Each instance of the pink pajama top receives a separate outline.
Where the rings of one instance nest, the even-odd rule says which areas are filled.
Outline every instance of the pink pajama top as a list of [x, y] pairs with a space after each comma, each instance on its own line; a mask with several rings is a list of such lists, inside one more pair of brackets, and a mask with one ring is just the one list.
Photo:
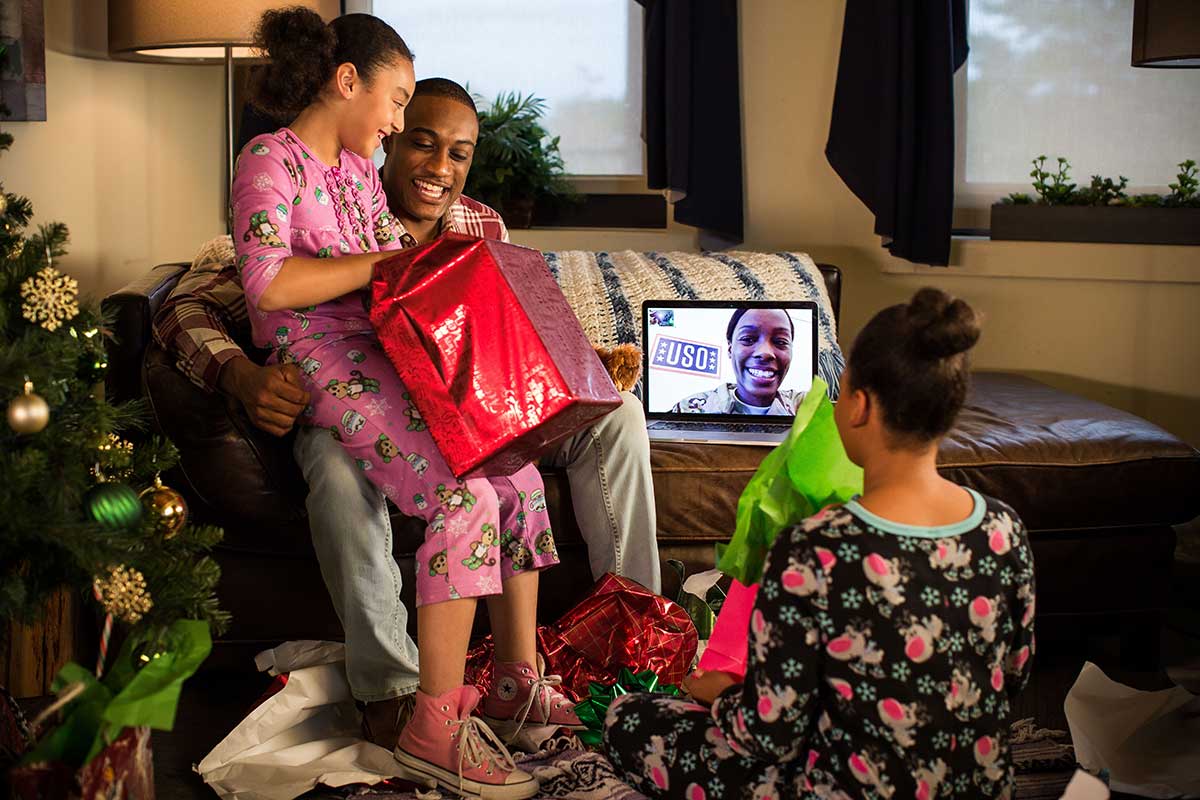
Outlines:
[[288, 257], [335, 258], [345, 255], [400, 249], [399, 225], [390, 212], [374, 163], [343, 148], [336, 165], [324, 165], [287, 127], [251, 140], [238, 157], [232, 189], [234, 230], [233, 236], [255, 344], [273, 350], [271, 360], [293, 360], [290, 352], [307, 353], [320, 340], [322, 345], [370, 332], [367, 289], [358, 290], [315, 306], [267, 312], [257, 310], [260, 298]]

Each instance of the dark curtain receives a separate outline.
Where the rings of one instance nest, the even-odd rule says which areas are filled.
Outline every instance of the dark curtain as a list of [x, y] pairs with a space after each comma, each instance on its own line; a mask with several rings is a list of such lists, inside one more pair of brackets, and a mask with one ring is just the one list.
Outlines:
[[644, 70], [644, 130], [649, 188], [670, 190], [669, 198], [683, 196], [675, 204], [675, 221], [715, 233], [726, 245], [743, 241], [743, 193], [737, 9], [737, 0], [637, 0], [645, 9]]
[[941, 266], [948, 265], [953, 204], [955, 143], [954, 136], [953, 73], [967, 60], [966, 0], [847, 0], [834, 102], [826, 155], [831, 165], [856, 196], [876, 215], [875, 231], [893, 255], [915, 262]]

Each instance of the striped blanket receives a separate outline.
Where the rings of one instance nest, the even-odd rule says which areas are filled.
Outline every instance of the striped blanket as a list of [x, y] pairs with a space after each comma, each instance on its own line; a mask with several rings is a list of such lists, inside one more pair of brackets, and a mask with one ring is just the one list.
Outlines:
[[[813, 300], [818, 306], [818, 374], [828, 385], [831, 398], [836, 400], [840, 375], [845, 365], [838, 342], [836, 326], [824, 281], [816, 265], [807, 254], [790, 252], [768, 253], [740, 251], [717, 253], [660, 252], [547, 251], [542, 254], [592, 344], [608, 348], [625, 342], [641, 346], [640, 311], [643, 300], [738, 300], [742, 299]], [[206, 243], [193, 261], [192, 269], [216, 271], [233, 262], [236, 257], [230, 236], [220, 236]]]
[[822, 275], [808, 254], [787, 252], [771, 253], [735, 251], [720, 253], [604, 251], [550, 251], [542, 254], [592, 344], [608, 347], [627, 342], [641, 346], [641, 303], [646, 300], [686, 299], [691, 300], [812, 300], [818, 304], [818, 375], [828, 384], [831, 398], [836, 399], [840, 375], [845, 363], [837, 338], [836, 325]]

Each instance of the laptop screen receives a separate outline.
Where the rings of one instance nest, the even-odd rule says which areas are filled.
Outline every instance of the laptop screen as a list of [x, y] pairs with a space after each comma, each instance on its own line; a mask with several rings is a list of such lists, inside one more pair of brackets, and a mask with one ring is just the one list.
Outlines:
[[785, 302], [648, 301], [643, 304], [644, 400], [647, 413], [661, 416], [708, 415], [790, 418], [812, 382], [816, 369], [816, 307], [812, 302], [791, 301]]

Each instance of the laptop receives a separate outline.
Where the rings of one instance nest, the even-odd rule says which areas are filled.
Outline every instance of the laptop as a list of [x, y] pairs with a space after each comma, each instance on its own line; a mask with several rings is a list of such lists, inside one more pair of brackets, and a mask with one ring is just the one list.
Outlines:
[[654, 300], [644, 302], [641, 308], [644, 358], [642, 396], [650, 440], [775, 445], [785, 439], [794, 419], [795, 409], [811, 388], [817, 365], [817, 307], [813, 301], [724, 301]]

